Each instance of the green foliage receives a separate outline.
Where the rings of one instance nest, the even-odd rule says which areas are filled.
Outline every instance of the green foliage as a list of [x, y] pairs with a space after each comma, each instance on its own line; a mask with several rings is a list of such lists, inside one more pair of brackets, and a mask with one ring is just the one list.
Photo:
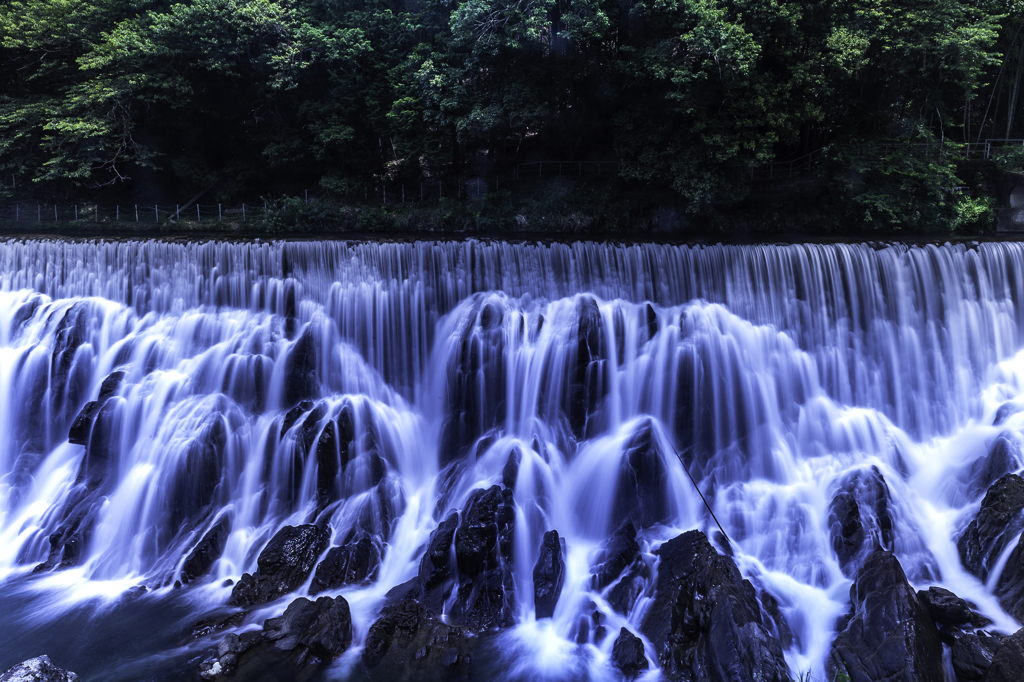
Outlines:
[[[46, 196], [67, 196], [106, 188], [111, 195], [217, 196], [224, 200], [297, 193], [318, 185], [344, 195], [366, 182], [414, 183], [449, 175], [469, 177], [507, 173], [519, 162], [537, 159], [620, 160], [622, 179], [672, 193], [691, 213], [713, 215], [744, 199], [752, 168], [828, 146], [830, 174], [842, 190], [845, 219], [888, 229], [917, 229], [936, 224], [974, 230], [992, 215], [983, 198], [958, 194], [957, 146], [986, 137], [1024, 137], [1024, 98], [1014, 99], [1021, 80], [1021, 0], [622, 0], [68, 0], [11, 0], [0, 6], [0, 172]], [[1005, 148], [993, 160], [1006, 170], [1022, 170], [1021, 153]], [[283, 203], [277, 219], [283, 228], [326, 221], [327, 217], [292, 218]], [[491, 220], [467, 210], [451, 214], [459, 225]], [[940, 154], [921, 153], [924, 144], [943, 146]], [[363, 222], [394, 220], [381, 214]]]

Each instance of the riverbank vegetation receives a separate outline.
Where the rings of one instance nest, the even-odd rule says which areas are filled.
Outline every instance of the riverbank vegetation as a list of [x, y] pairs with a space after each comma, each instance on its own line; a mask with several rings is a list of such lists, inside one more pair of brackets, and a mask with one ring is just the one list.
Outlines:
[[[251, 197], [297, 196], [312, 186], [339, 199], [381, 187], [473, 178], [517, 177], [524, 163], [542, 160], [614, 163], [617, 179], [607, 195], [612, 202], [644, 192], [679, 215], [673, 225], [758, 213], [780, 195], [776, 175], [804, 177], [796, 197], [811, 202], [823, 229], [979, 230], [991, 223], [999, 192], [999, 173], [1023, 171], [1024, 4], [1017, 0], [816, 0], [80, 0], [12, 0], [0, 7], [0, 191], [4, 200], [123, 202], [239, 202]], [[495, 214], [498, 222], [515, 220], [522, 207], [508, 205]]]

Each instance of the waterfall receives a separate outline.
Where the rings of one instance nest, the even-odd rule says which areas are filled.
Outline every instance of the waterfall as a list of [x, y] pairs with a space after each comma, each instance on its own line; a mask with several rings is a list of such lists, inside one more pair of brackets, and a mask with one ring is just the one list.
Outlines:
[[[646, 244], [458, 242], [205, 242], [41, 240], [0, 243], [0, 594], [14, 607], [7, 626], [26, 648], [55, 623], [115, 609], [144, 584], [151, 604], [170, 603], [176, 629], [225, 604], [241, 574], [255, 572], [260, 551], [283, 527], [315, 524], [329, 532], [329, 548], [362, 540], [379, 563], [365, 581], [327, 590], [351, 603], [355, 643], [360, 647], [388, 591], [415, 576], [434, 530], [494, 485], [510, 490], [514, 514], [511, 623], [500, 639], [497, 667], [517, 676], [609, 678], [612, 639], [579, 632], [580, 617], [600, 608], [608, 631], [639, 628], [649, 597], [592, 580], [607, 542], [631, 518], [647, 571], [657, 572], [656, 547], [689, 528], [724, 534], [744, 578], [774, 598], [793, 633], [784, 653], [791, 672], [821, 678], [838, 617], [849, 608], [851, 577], [830, 536], [830, 513], [838, 494], [853, 495], [869, 530], [894, 552], [914, 586], [943, 585], [966, 598], [1005, 632], [1017, 629], [988, 586], [962, 568], [955, 543], [990, 485], [981, 472], [993, 447], [1011, 450], [1009, 470], [1017, 470], [1024, 419], [1024, 248], [1020, 244], [680, 246]], [[533, 575], [547, 530], [564, 539], [566, 575], [551, 618], [537, 618]], [[165, 632], [133, 654], [149, 666], [183, 647]], [[196, 546], [218, 532], [223, 551], [189, 583]], [[38, 653], [12, 646], [0, 658], [0, 668]], [[250, 622], [281, 613], [287, 600], [263, 605]], [[113, 662], [82, 655], [81, 668], [112, 671]], [[123, 680], [137, 673], [118, 662]], [[292, 596], [310, 591], [312, 575]]]

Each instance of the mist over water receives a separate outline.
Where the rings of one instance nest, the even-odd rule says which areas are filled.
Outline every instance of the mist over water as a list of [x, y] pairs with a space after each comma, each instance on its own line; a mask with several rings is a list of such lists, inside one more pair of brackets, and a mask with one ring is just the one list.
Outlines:
[[[776, 599], [794, 635], [785, 657], [793, 675], [809, 672], [821, 681], [837, 618], [848, 610], [850, 581], [830, 536], [830, 504], [839, 491], [852, 492], [867, 528], [896, 555], [914, 586], [942, 585], [977, 604], [998, 630], [1017, 630], [987, 586], [962, 568], [955, 543], [988, 489], [980, 464], [998, 443], [1018, 449], [1024, 424], [1024, 248], [1017, 244], [876, 247], [867, 245], [696, 246], [474, 242], [373, 244], [332, 242], [214, 243], [29, 241], [0, 244], [0, 603], [9, 604], [0, 668], [62, 646], [71, 660], [61, 662], [87, 679], [159, 679], [161, 662], [194, 656], [181, 633], [230, 597], [224, 581], [255, 570], [260, 549], [284, 526], [317, 522], [330, 530], [332, 547], [367, 536], [382, 562], [368, 583], [336, 589], [352, 606], [355, 645], [327, 675], [344, 680], [387, 591], [415, 576], [430, 533], [479, 488], [508, 484], [515, 504], [513, 628], [496, 635], [494, 667], [509, 679], [619, 679], [609, 660], [613, 638], [579, 637], [579, 620], [598, 605], [612, 633], [624, 625], [637, 633], [650, 597], [616, 598], [590, 581], [603, 545], [628, 517], [640, 529], [641, 553], [652, 576], [658, 570], [655, 548], [686, 529], [699, 528], [715, 539], [720, 522], [743, 576]], [[552, 618], [537, 619], [532, 575], [546, 530], [565, 540], [567, 575]], [[175, 590], [190, 550], [218, 523], [228, 528], [223, 553], [205, 577]], [[111, 646], [64, 646], [101, 620], [95, 638], [111, 638], [112, 613], [127, 624]], [[256, 627], [310, 587], [308, 582], [293, 595], [256, 609], [245, 626]], [[72, 425], [91, 400], [94, 420], [78, 445], [68, 441]], [[873, 515], [880, 481], [888, 491], [891, 528]], [[623, 477], [624, 461], [640, 474]]]

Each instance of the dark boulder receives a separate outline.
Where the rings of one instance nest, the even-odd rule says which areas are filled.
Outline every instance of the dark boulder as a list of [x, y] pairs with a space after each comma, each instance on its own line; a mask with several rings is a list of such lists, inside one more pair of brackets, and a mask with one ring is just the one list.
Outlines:
[[506, 387], [505, 352], [505, 335], [502, 327], [503, 313], [497, 302], [487, 300], [488, 295], [480, 294], [473, 299], [473, 307], [462, 320], [458, 343], [448, 363], [445, 420], [441, 428], [440, 463], [443, 467], [463, 457], [484, 433], [500, 424], [505, 414]]
[[182, 581], [186, 583], [194, 580], [205, 574], [209, 569], [222, 555], [231, 527], [230, 517], [226, 514], [220, 517], [217, 521], [203, 536], [199, 542], [192, 549], [182, 565], [181, 576]]
[[496, 485], [486, 490], [478, 490], [472, 493], [461, 515], [461, 521], [454, 537], [455, 557], [459, 575], [457, 596], [451, 610], [452, 617], [470, 628], [478, 630], [511, 626], [514, 603], [514, 594], [512, 572], [512, 550], [515, 514], [511, 490]]
[[0, 682], [77, 682], [79, 678], [75, 673], [59, 668], [52, 663], [46, 654], [32, 659], [27, 660], [12, 667], [0, 675]]
[[264, 621], [264, 638], [279, 650], [296, 652], [298, 665], [304, 665], [313, 657], [322, 662], [328, 662], [344, 652], [352, 642], [351, 616], [347, 601], [343, 598], [320, 597], [316, 602], [301, 597], [292, 601], [282, 616]]
[[302, 334], [293, 345], [285, 361], [284, 400], [284, 405], [294, 405], [304, 400], [319, 398], [320, 388], [319, 368], [320, 364], [320, 350], [316, 326], [312, 323], [307, 325]]
[[1022, 516], [1021, 511], [1024, 507], [1024, 479], [1014, 474], [1008, 474], [999, 479], [987, 492], [977, 515], [960, 538], [957, 544], [963, 566], [971, 573], [983, 581], [987, 579], [989, 571], [1005, 547], [1006, 543], [1022, 529]]
[[1021, 459], [1020, 447], [1012, 436], [1005, 434], [1001, 434], [986, 454], [971, 464], [969, 472], [970, 483], [968, 487], [968, 498], [974, 499], [986, 491], [1003, 476], [1016, 470], [1020, 467]]
[[436, 613], [428, 609], [418, 598], [418, 589], [414, 588], [401, 594], [407, 585], [391, 591], [398, 594], [390, 597], [377, 620], [370, 626], [362, 654], [362, 661], [369, 671], [369, 679], [390, 682], [447, 682], [469, 679], [470, 666], [484, 638], [463, 627], [445, 621]]
[[556, 530], [552, 530], [545, 533], [542, 540], [539, 556], [533, 570], [534, 596], [537, 619], [552, 617], [563, 586], [565, 574], [564, 549], [563, 544]]
[[861, 470], [849, 475], [842, 480], [829, 507], [829, 522], [832, 545], [842, 570], [849, 577], [854, 574], [865, 556], [877, 548], [892, 549], [894, 536], [893, 521], [889, 508], [891, 503], [889, 491], [884, 478], [876, 466], [868, 470]]
[[601, 591], [613, 582], [632, 564], [640, 558], [640, 546], [637, 540], [637, 530], [631, 521], [625, 521], [616, 531], [606, 545], [599, 558], [600, 563], [596, 566], [591, 581], [591, 588]]
[[666, 487], [667, 473], [652, 421], [647, 419], [632, 436], [620, 461], [613, 518], [618, 522], [629, 518], [642, 529], [666, 520], [670, 513]]
[[341, 546], [331, 548], [325, 557], [317, 566], [309, 591], [310, 596], [314, 596], [322, 592], [335, 589], [345, 585], [358, 583], [370, 578], [381, 562], [380, 548], [371, 537], [364, 533]]
[[926, 590], [922, 590], [917, 593], [918, 598], [928, 611], [934, 622], [940, 625], [948, 625], [959, 626], [968, 624], [972, 621], [973, 613], [967, 602], [948, 590], [937, 586], [933, 586]]
[[257, 560], [258, 568], [255, 574], [243, 574], [232, 590], [231, 602], [240, 605], [253, 605], [271, 601], [297, 589], [305, 582], [330, 540], [330, 533], [313, 525], [304, 525], [297, 527], [285, 526], [274, 536]]
[[601, 401], [607, 393], [609, 386], [605, 376], [607, 362], [602, 317], [596, 301], [592, 296], [582, 296], [577, 307], [577, 334], [575, 346], [575, 356], [569, 369], [570, 375], [567, 415], [570, 427], [577, 438], [581, 439], [587, 435], [589, 422]]
[[890, 682], [926, 682], [943, 679], [942, 646], [935, 623], [910, 586], [896, 557], [888, 551], [876, 550], [864, 562], [851, 589], [852, 610], [845, 627], [836, 637], [827, 664], [827, 677], [847, 675], [851, 682], [872, 682], [878, 680]]
[[952, 663], [958, 682], [978, 682], [984, 678], [986, 672], [991, 666], [994, 656], [1006, 637], [1002, 635], [991, 635], [982, 631], [977, 633], [963, 635], [955, 640], [951, 645]]
[[1024, 542], [1019, 542], [1011, 552], [1005, 565], [999, 576], [994, 593], [998, 597], [1002, 607], [1019, 621], [1024, 619]]
[[983, 678], [983, 682], [1019, 682], [1024, 674], [1024, 628], [1005, 638], [995, 652], [990, 665]]
[[106, 377], [101, 384], [97, 400], [86, 403], [76, 417], [69, 430], [68, 439], [70, 443], [84, 446], [88, 444], [93, 425], [101, 409], [106, 403], [117, 391], [125, 375], [124, 371], [115, 371]]
[[510, 452], [507, 460], [502, 472], [502, 484], [507, 488], [514, 490], [518, 476], [519, 467], [521, 462], [521, 452], [517, 446]]
[[663, 544], [656, 552], [661, 558], [653, 598], [640, 629], [652, 644], [661, 664], [664, 675], [673, 680], [686, 680], [783, 682], [790, 678], [780, 642], [765, 629], [753, 586], [742, 577], [733, 560], [717, 553], [702, 532], [689, 531]]
[[427, 549], [421, 558], [418, 576], [427, 602], [430, 607], [439, 612], [450, 591], [450, 582], [454, 577], [454, 569], [451, 550], [459, 520], [458, 514], [453, 512], [434, 530], [429, 539]]
[[645, 654], [642, 640], [623, 627], [613, 646], [611, 658], [612, 664], [628, 679], [633, 679], [648, 668], [649, 664]]
[[262, 632], [230, 633], [219, 643], [216, 654], [202, 661], [198, 675], [205, 680], [222, 680], [236, 675], [242, 679], [262, 679], [270, 671], [277, 671], [276, 679], [295, 679], [305, 668], [322, 666], [332, 661], [347, 650], [352, 640], [352, 626], [349, 605], [343, 598], [321, 597], [315, 601], [300, 597], [291, 602], [281, 617], [266, 619]]

